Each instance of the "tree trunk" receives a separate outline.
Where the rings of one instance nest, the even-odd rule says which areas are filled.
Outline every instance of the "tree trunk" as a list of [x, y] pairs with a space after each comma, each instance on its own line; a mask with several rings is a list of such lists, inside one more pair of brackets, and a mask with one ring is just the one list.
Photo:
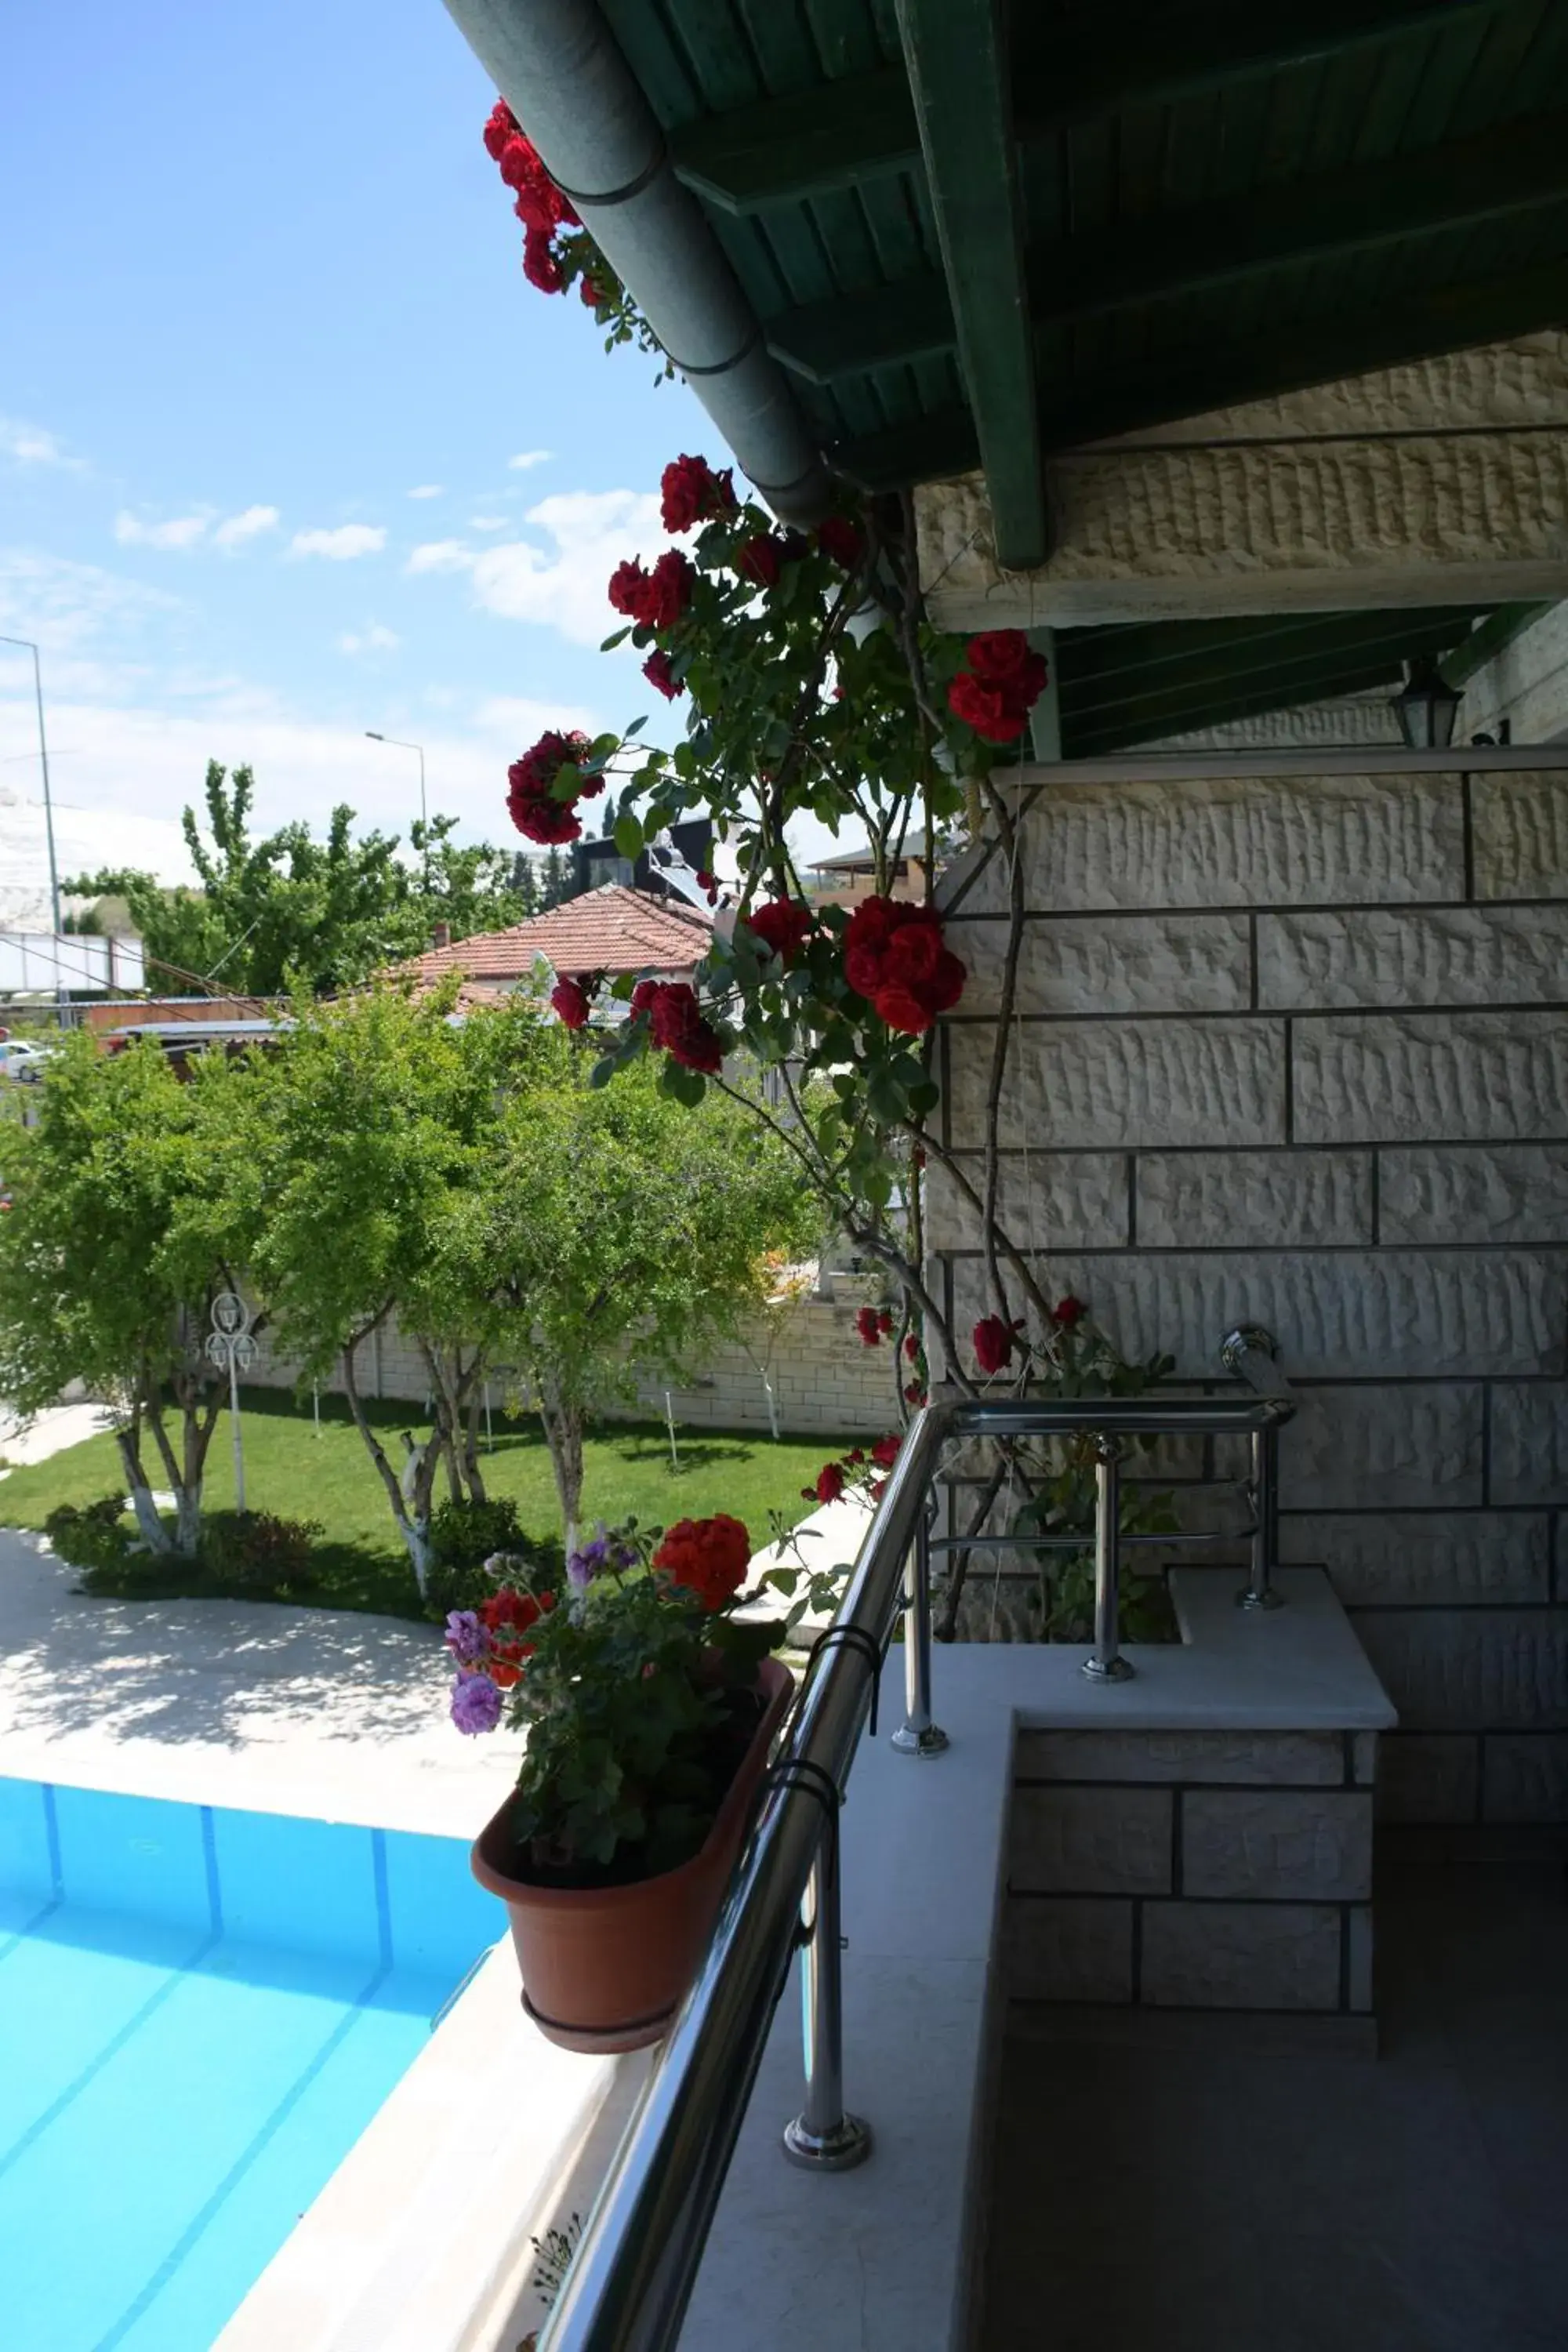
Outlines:
[[472, 1380], [465, 1420], [462, 1460], [470, 1498], [477, 1503], [483, 1503], [488, 1499], [486, 1488], [479, 1460], [479, 1425], [483, 1404], [483, 1385], [476, 1375]]
[[353, 1418], [385, 1489], [401, 1538], [408, 1553], [421, 1600], [426, 1595], [430, 1565], [429, 1535], [429, 1497], [438, 1455], [433, 1440], [416, 1478], [413, 1508], [406, 1507], [399, 1481], [365, 1414], [354, 1375], [357, 1347], [375, 1326], [372, 1324], [345, 1345], [343, 1351], [344, 1388]]
[[583, 1418], [580, 1406], [548, 1402], [542, 1398], [539, 1407], [563, 1521], [565, 1548], [569, 1555], [576, 1547], [578, 1520], [584, 1475], [583, 1449]]
[[141, 1463], [137, 1433], [134, 1429], [117, 1429], [115, 1434], [130, 1493], [130, 1497], [141, 1537], [150, 1551], [167, 1555], [173, 1549], [169, 1534], [153, 1502], [152, 1492]]

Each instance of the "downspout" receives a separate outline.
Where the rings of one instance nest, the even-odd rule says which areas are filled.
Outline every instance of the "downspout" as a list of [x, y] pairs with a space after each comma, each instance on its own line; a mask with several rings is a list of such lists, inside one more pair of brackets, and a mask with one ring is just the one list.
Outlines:
[[614, 268], [747, 476], [783, 521], [805, 524], [819, 520], [828, 501], [828, 473], [784, 373], [764, 347], [759, 323], [696, 198], [674, 177], [661, 128], [594, 0], [445, 0], [448, 12]]

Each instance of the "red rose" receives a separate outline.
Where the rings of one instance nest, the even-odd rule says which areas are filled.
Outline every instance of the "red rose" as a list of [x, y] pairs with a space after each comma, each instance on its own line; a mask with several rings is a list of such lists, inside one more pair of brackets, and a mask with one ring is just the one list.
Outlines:
[[829, 1504], [840, 1498], [845, 1489], [844, 1471], [837, 1462], [829, 1462], [819, 1472], [814, 1488], [818, 1504]]
[[658, 558], [649, 575], [637, 618], [645, 625], [656, 629], [666, 629], [673, 625], [686, 609], [698, 574], [682, 552], [670, 549]]
[[622, 562], [612, 574], [606, 589], [607, 600], [615, 610], [634, 620], [637, 619], [647, 576], [636, 560], [629, 559]]
[[892, 1331], [894, 1318], [889, 1310], [884, 1309], [879, 1316], [879, 1327], [881, 1331], [885, 1336]]
[[564, 271], [553, 247], [551, 232], [530, 225], [524, 236], [523, 273], [537, 290], [552, 295], [563, 293], [567, 282]]
[[499, 97], [485, 125], [482, 136], [488, 152], [493, 160], [499, 163], [508, 142], [520, 135], [521, 128], [510, 106]]
[[854, 1448], [844, 1458], [847, 1466], [850, 1465], [857, 1466], [862, 1465], [867, 1458], [863, 1448]]
[[900, 922], [900, 909], [893, 900], [873, 896], [854, 908], [845, 937], [845, 974], [851, 987], [869, 998], [881, 978], [881, 960], [889, 939]]
[[985, 740], [1001, 744], [1015, 741], [1020, 737], [1026, 722], [1027, 711], [1005, 688], [987, 685], [966, 671], [961, 671], [949, 687], [948, 702], [953, 712]]
[[918, 1381], [905, 1387], [903, 1393], [905, 1402], [912, 1407], [923, 1407], [927, 1401], [927, 1395], [925, 1390]]
[[879, 989], [871, 1000], [874, 1010], [889, 1029], [910, 1035], [922, 1035], [930, 1029], [933, 1015], [919, 996], [898, 982], [889, 982]]
[[672, 533], [684, 532], [698, 521], [723, 516], [736, 508], [731, 471], [714, 472], [703, 458], [684, 454], [665, 467], [661, 478], [661, 513], [665, 530]]
[[870, 1459], [880, 1468], [890, 1469], [897, 1461], [901, 1446], [902, 1440], [897, 1433], [890, 1433], [879, 1438], [870, 1447]]
[[744, 919], [748, 927], [784, 964], [788, 965], [814, 929], [814, 919], [809, 908], [798, 902], [786, 898], [769, 901], [752, 909]]
[[973, 1328], [973, 1345], [977, 1364], [982, 1373], [988, 1376], [1000, 1372], [1011, 1360], [1014, 1347], [1014, 1336], [1011, 1327], [1000, 1317], [993, 1315], [981, 1319]]
[[632, 1017], [636, 1017], [650, 1010], [657, 998], [662, 984], [652, 980], [643, 980], [636, 984], [630, 1000], [629, 1010]]
[[857, 1314], [856, 1327], [862, 1343], [868, 1347], [879, 1346], [882, 1335], [880, 1319], [877, 1310], [869, 1306], [863, 1306]]
[[864, 901], [854, 910], [845, 939], [845, 974], [851, 987], [867, 998], [888, 1026], [910, 1034], [924, 1034], [937, 1013], [952, 1009], [962, 993], [966, 976], [963, 966], [942, 943], [941, 919], [932, 908], [877, 898]]
[[817, 529], [816, 536], [819, 548], [844, 571], [851, 572], [858, 565], [864, 551], [864, 537], [858, 524], [844, 516], [828, 516]]
[[686, 693], [685, 684], [672, 676], [670, 656], [662, 648], [654, 650], [643, 666], [643, 675], [665, 698], [672, 700]]
[[1069, 1294], [1058, 1303], [1052, 1311], [1054, 1322], [1060, 1328], [1070, 1330], [1089, 1311], [1086, 1303]]
[[586, 1026], [590, 1011], [588, 996], [578, 982], [571, 977], [561, 977], [552, 992], [550, 1001], [563, 1024], [574, 1032]]
[[[705, 1075], [716, 1074], [722, 1066], [723, 1047], [716, 1030], [703, 1018], [696, 993], [689, 984], [681, 982], [639, 983], [639, 992], [634, 992], [633, 1011], [648, 1010], [653, 1044], [684, 1066]], [[642, 986], [652, 992], [639, 1005], [637, 999]]]
[[[569, 801], [557, 800], [550, 788], [563, 766], [574, 762], [588, 750], [588, 739], [579, 732], [546, 731], [528, 751], [510, 767], [508, 804], [513, 824], [525, 836], [544, 845], [567, 843], [580, 836], [581, 825], [573, 811], [578, 793]], [[600, 778], [584, 781], [581, 793], [589, 793], [603, 788]]]
[[770, 533], [760, 533], [747, 540], [740, 549], [737, 558], [737, 568], [743, 576], [763, 589], [771, 589], [778, 581], [782, 567], [782, 551], [778, 541]]
[[651, 1567], [668, 1581], [693, 1594], [709, 1612], [719, 1611], [744, 1581], [750, 1564], [751, 1549], [749, 1532], [742, 1522], [721, 1513], [704, 1520], [682, 1519], [670, 1528], [652, 1557]]
[[[882, 954], [882, 972], [885, 980], [895, 980], [912, 989], [921, 989], [934, 978], [943, 949], [940, 921], [933, 919], [907, 921], [890, 935]], [[916, 916], [924, 916], [927, 910], [915, 908]]]
[[1032, 704], [1048, 681], [1045, 658], [1030, 647], [1026, 635], [1017, 629], [981, 633], [969, 641], [965, 655], [966, 666], [973, 676], [988, 685], [1006, 688], [1018, 698]]
[[917, 1361], [921, 1352], [921, 1344], [918, 1335], [911, 1331], [906, 1337], [904, 1343], [904, 1351], [907, 1359], [911, 1362]]

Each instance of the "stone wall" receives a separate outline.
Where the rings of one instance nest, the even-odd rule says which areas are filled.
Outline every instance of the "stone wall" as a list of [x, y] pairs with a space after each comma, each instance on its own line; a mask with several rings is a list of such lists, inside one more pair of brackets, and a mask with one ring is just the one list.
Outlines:
[[1325, 1732], [1022, 1732], [1017, 1737], [1004, 1944], [1006, 1989], [1012, 2000], [1129, 2005], [1160, 2009], [1248, 2010], [1367, 2018], [1373, 2009], [1371, 1888], [1376, 1735]]
[[[781, 1433], [819, 1433], [830, 1440], [878, 1434], [896, 1425], [892, 1360], [887, 1345], [867, 1349], [857, 1336], [854, 1315], [867, 1291], [863, 1286], [839, 1276], [832, 1301], [810, 1297], [764, 1311], [741, 1340], [713, 1349], [706, 1371], [689, 1385], [672, 1389], [670, 1400], [678, 1428], [769, 1429], [764, 1370], [773, 1386]], [[405, 1400], [422, 1411], [429, 1383], [416, 1344], [395, 1327], [374, 1337], [362, 1352], [361, 1391], [370, 1396]], [[277, 1356], [264, 1337], [251, 1379], [262, 1386], [292, 1386], [294, 1369]], [[662, 1386], [643, 1383], [637, 1402], [609, 1408], [606, 1418], [661, 1418], [666, 1408]], [[499, 1376], [491, 1389], [499, 1411], [505, 1383]], [[326, 1385], [341, 1391], [341, 1378]]]
[[[1024, 773], [1042, 789], [1023, 826], [1029, 914], [1003, 1122], [1005, 1210], [1020, 1242], [1048, 1258], [1050, 1294], [1079, 1292], [1130, 1357], [1167, 1349], [1185, 1380], [1213, 1378], [1221, 1334], [1247, 1319], [1272, 1330], [1302, 1402], [1281, 1444], [1281, 1544], [1287, 1560], [1325, 1563], [1402, 1717], [1385, 1759], [1383, 1802], [1395, 1818], [1568, 1820], [1568, 752], [1467, 753], [1465, 768], [1371, 751], [1080, 765]], [[947, 1141], [977, 1154], [1005, 923], [1005, 876], [995, 855], [953, 877], [949, 934], [973, 977], [942, 1039]], [[986, 1309], [973, 1217], [933, 1171], [929, 1232], [957, 1331]]]

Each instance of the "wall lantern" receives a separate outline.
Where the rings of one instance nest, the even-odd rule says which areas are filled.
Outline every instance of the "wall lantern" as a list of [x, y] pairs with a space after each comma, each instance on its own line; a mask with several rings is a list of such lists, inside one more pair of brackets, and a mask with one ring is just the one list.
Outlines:
[[1447, 684], [1432, 660], [1425, 659], [1406, 664], [1406, 681], [1401, 692], [1389, 700], [1405, 746], [1415, 751], [1447, 750], [1452, 743], [1462, 693]]

